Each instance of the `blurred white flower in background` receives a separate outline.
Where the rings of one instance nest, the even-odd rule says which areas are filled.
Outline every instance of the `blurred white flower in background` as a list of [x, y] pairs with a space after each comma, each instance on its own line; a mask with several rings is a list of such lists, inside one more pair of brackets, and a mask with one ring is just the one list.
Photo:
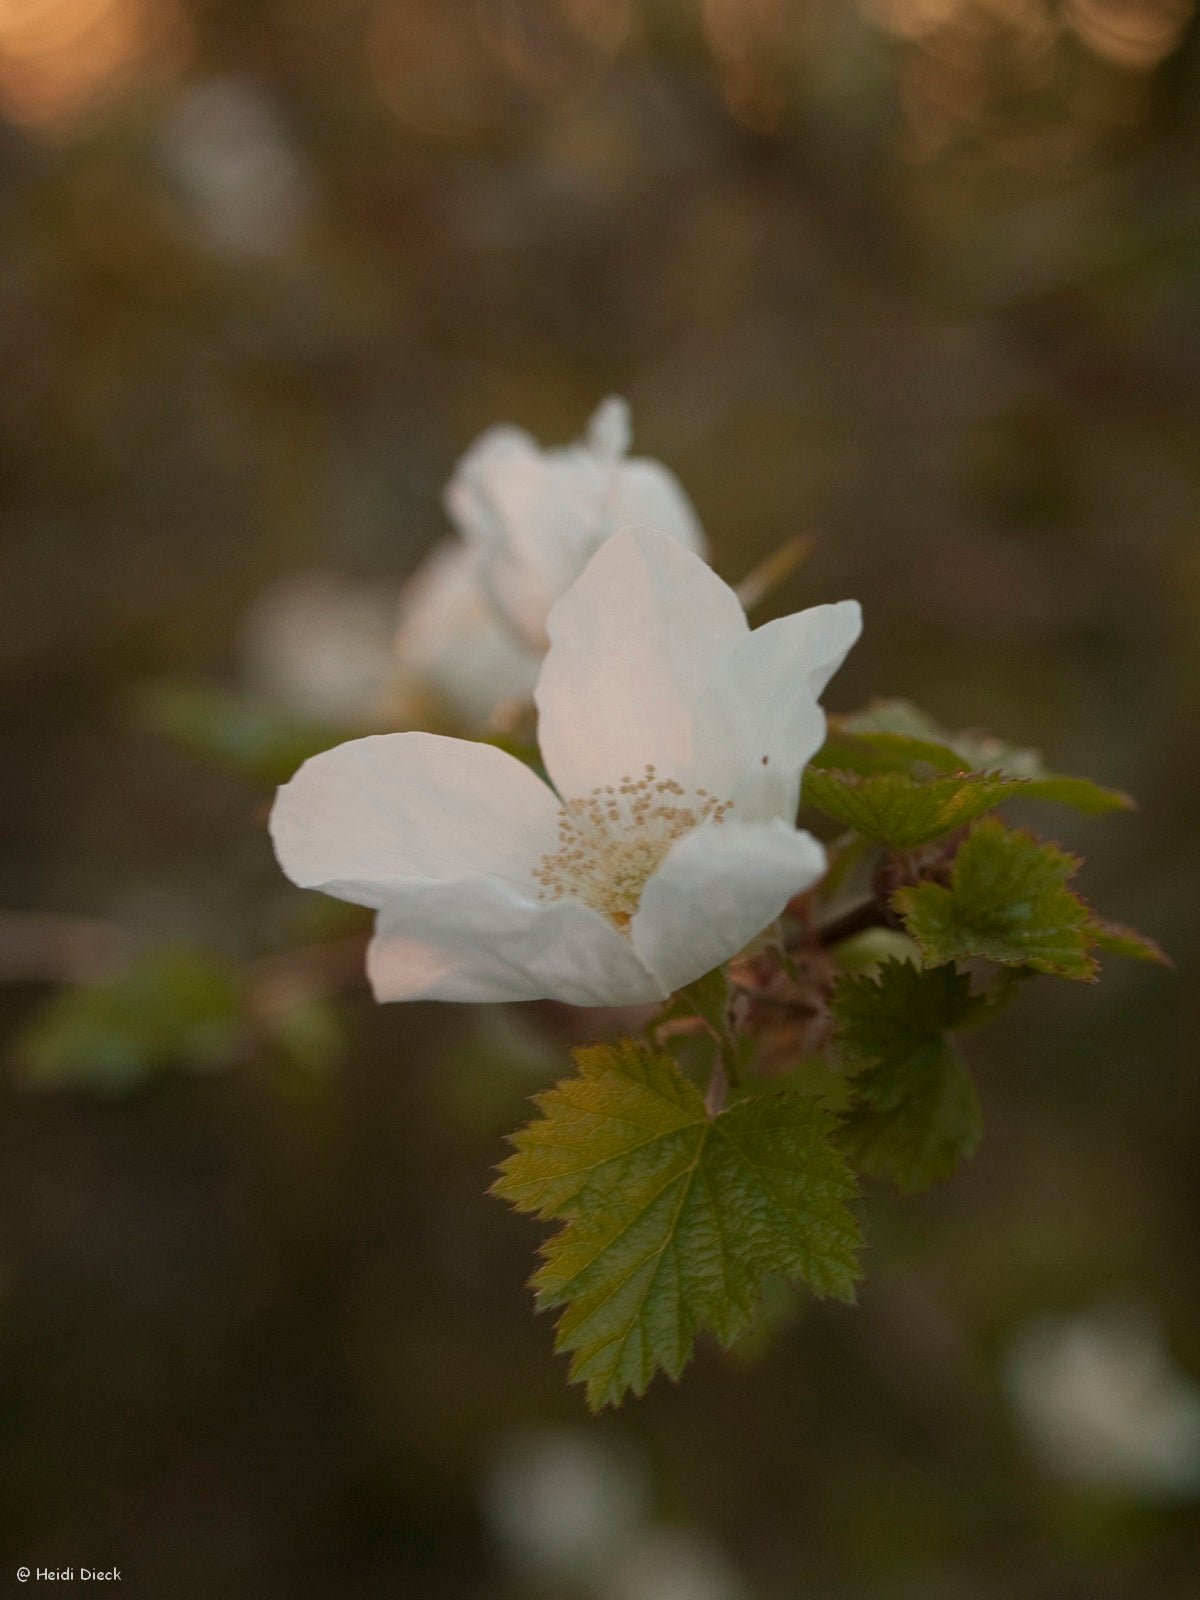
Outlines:
[[803, 769], [826, 735], [818, 698], [859, 635], [862, 620], [856, 602], [814, 607], [751, 631], [735, 593], [698, 557], [661, 533], [624, 531], [606, 543], [554, 609], [536, 694], [541, 755], [557, 792], [520, 761], [491, 745], [413, 732], [355, 740], [311, 758], [279, 792], [270, 819], [278, 861], [292, 881], [379, 911], [367, 970], [377, 1000], [437, 999], [484, 1002], [550, 998], [576, 1005], [635, 1005], [661, 1000], [734, 956], [825, 870], [822, 845], [794, 826]]
[[391, 589], [321, 572], [302, 573], [273, 584], [252, 603], [243, 620], [241, 647], [243, 681], [254, 696], [296, 716], [348, 729], [377, 730], [444, 719], [473, 730], [505, 723], [530, 704], [541, 660], [519, 643], [497, 619], [478, 587], [476, 556], [469, 549], [447, 541], [436, 548], [402, 589], [398, 609]]
[[596, 1600], [744, 1600], [746, 1590], [733, 1566], [716, 1542], [699, 1532], [680, 1528], [659, 1527], [647, 1529], [642, 1538], [624, 1550], [614, 1551], [606, 1571], [596, 1587]]
[[540, 655], [547, 647], [546, 620], [551, 607], [580, 574], [604, 541], [624, 526], [651, 528], [701, 555], [707, 553], [703, 531], [688, 498], [672, 472], [655, 460], [627, 457], [631, 436], [630, 409], [624, 400], [611, 397], [602, 402], [591, 419], [583, 442], [543, 451], [525, 431], [509, 425], [495, 426], [481, 435], [460, 460], [444, 495], [448, 512], [463, 539], [479, 554], [479, 579], [490, 601], [515, 635]]
[[[684, 493], [667, 469], [652, 461], [625, 459], [629, 438], [628, 408], [622, 400], [608, 399], [594, 413], [586, 443], [542, 452], [526, 434], [512, 427], [491, 428], [461, 458], [445, 495], [461, 535], [437, 543], [402, 587], [397, 608], [379, 590], [328, 575], [306, 575], [277, 584], [253, 607], [246, 620], [243, 654], [251, 687], [293, 712], [354, 728], [391, 728], [446, 723], [469, 732], [512, 728], [528, 712], [547, 644], [546, 614], [608, 537], [624, 524], [641, 524], [701, 554], [704, 537]], [[223, 80], [188, 92], [202, 97], [179, 124], [193, 138], [196, 118], [228, 115], [226, 95], [236, 88]]]
[[480, 584], [480, 552], [450, 539], [437, 546], [403, 587], [394, 647], [398, 702], [415, 718], [421, 700], [433, 701], [432, 710], [443, 708], [468, 728], [479, 728], [508, 721], [530, 702], [541, 664], [540, 657], [523, 644], [496, 614]]
[[296, 249], [311, 221], [315, 199], [315, 180], [285, 129], [277, 104], [264, 86], [247, 77], [225, 76], [185, 85], [175, 97], [159, 134], [159, 157], [179, 191], [191, 227], [200, 243], [218, 254], [249, 257], [283, 256]]
[[332, 725], [365, 728], [378, 726], [393, 692], [395, 601], [386, 589], [317, 572], [285, 578], [262, 593], [248, 611], [243, 621], [241, 649], [245, 682], [254, 693], [296, 716]]
[[483, 1513], [497, 1547], [513, 1573], [541, 1589], [588, 1596], [595, 1600], [745, 1600], [746, 1590], [722, 1549], [702, 1533], [658, 1525], [652, 1516], [652, 1483], [645, 1465], [626, 1440], [604, 1439], [580, 1430], [546, 1428], [518, 1431], [503, 1439], [485, 1471], [481, 1491]]
[[1147, 1500], [1200, 1497], [1200, 1388], [1173, 1365], [1152, 1309], [1135, 1303], [1115, 1303], [1075, 1317], [1038, 1317], [1019, 1333], [1005, 1359], [1005, 1379], [1016, 1414], [1042, 1464], [1056, 1476], [1081, 1485], [1124, 1492]]
[[460, 537], [439, 543], [403, 587], [396, 646], [402, 705], [419, 705], [422, 684], [434, 709], [443, 708], [468, 729], [509, 725], [529, 702], [547, 645], [546, 620], [550, 608], [578, 576], [601, 544], [622, 526], [637, 525], [653, 529], [703, 555], [707, 547], [700, 524], [682, 488], [667, 468], [649, 459], [628, 459], [630, 420], [627, 402], [610, 396], [594, 412], [584, 442], [543, 451], [525, 431], [505, 424], [486, 430], [460, 459], [445, 492], [446, 507]]
[[615, 1554], [636, 1539], [648, 1514], [650, 1487], [645, 1469], [633, 1453], [578, 1430], [546, 1429], [518, 1432], [503, 1440], [485, 1473], [482, 1489], [483, 1511], [493, 1537], [511, 1567], [523, 1575], [545, 1583], [589, 1585]]

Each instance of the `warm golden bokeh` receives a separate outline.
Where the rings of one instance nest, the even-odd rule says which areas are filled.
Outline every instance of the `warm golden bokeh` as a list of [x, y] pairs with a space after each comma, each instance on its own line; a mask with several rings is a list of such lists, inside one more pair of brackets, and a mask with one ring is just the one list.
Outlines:
[[183, 19], [170, 0], [0, 0], [0, 111], [18, 123], [47, 129], [70, 120], [147, 72], [156, 78], [180, 65], [184, 48]]
[[1098, 55], [1118, 66], [1137, 71], [1151, 71], [1176, 48], [1193, 13], [1193, 0], [1067, 0], [1066, 17], [1081, 39]]

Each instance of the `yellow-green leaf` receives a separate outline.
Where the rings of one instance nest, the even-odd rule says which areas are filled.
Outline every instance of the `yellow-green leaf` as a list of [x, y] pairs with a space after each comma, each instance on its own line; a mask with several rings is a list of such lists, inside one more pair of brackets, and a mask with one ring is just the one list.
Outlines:
[[571, 1354], [571, 1380], [585, 1382], [592, 1410], [642, 1392], [658, 1369], [678, 1377], [703, 1326], [728, 1347], [751, 1323], [767, 1274], [803, 1279], [817, 1294], [852, 1299], [861, 1236], [849, 1205], [856, 1183], [832, 1137], [835, 1119], [810, 1095], [779, 1093], [749, 1098], [710, 1118], [700, 1094], [670, 1058], [631, 1041], [576, 1051], [579, 1073], [536, 1098], [540, 1117], [513, 1137], [514, 1152], [503, 1165], [494, 1191], [520, 1209], [565, 1224], [542, 1247], [543, 1262], [534, 1277], [539, 1307], [566, 1307], [557, 1327], [556, 1347]]
[[1169, 967], [1173, 966], [1172, 960], [1155, 940], [1133, 928], [1093, 915], [1088, 931], [1097, 949], [1106, 955], [1115, 955], [1144, 962], [1150, 962]]
[[1097, 816], [1134, 806], [1129, 795], [1082, 778], [1057, 774], [1049, 770], [1036, 750], [1017, 746], [993, 737], [972, 732], [950, 734], [907, 700], [880, 700], [860, 714], [831, 718], [829, 737], [815, 763], [862, 773], [889, 771], [911, 772], [924, 767], [936, 772], [969, 771], [1025, 780], [1016, 796], [1066, 805], [1086, 815]]
[[937, 839], [978, 818], [1024, 787], [1023, 781], [985, 773], [961, 773], [920, 779], [898, 771], [881, 771], [863, 774], [840, 770], [809, 767], [804, 781], [803, 800], [831, 819], [895, 851], [908, 850]]
[[947, 1032], [972, 1021], [983, 1003], [970, 992], [969, 979], [950, 965], [921, 970], [901, 961], [884, 962], [875, 977], [845, 977], [839, 984], [832, 1004], [839, 1024], [838, 1044], [850, 1067], [861, 1069], [852, 1081], [858, 1098], [840, 1131], [840, 1140], [853, 1164], [868, 1174], [887, 1177], [903, 1192], [913, 1192], [950, 1175], [979, 1142], [982, 1120], [972, 1081]]
[[987, 819], [978, 825], [956, 854], [949, 888], [927, 882], [900, 890], [892, 900], [927, 961], [935, 964], [975, 957], [1087, 982], [1095, 977], [1096, 963], [1091, 954], [1093, 913], [1067, 885], [1080, 864], [1077, 858], [1027, 832], [1009, 829], [997, 819]]

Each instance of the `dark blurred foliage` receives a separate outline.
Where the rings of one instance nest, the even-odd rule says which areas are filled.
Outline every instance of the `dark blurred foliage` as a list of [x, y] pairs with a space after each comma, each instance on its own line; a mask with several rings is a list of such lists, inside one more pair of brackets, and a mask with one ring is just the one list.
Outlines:
[[[1055, 1478], [1018, 1425], [1003, 1385], [1005, 1352], [1031, 1317], [1080, 1311], [1116, 1293], [1153, 1308], [1177, 1366], [1200, 1374], [1196, 925], [1200, 427], [1200, 26], [1183, 0], [0, 0], [0, 357], [4, 907], [0, 938], [5, 1028], [26, 1030], [4, 1095], [0, 1355], [5, 1562], [121, 1565], [127, 1593], [161, 1596], [571, 1596], [567, 1578], [524, 1579], [486, 1518], [488, 1475], [512, 1439], [553, 1424], [640, 1460], [656, 1518], [703, 1533], [750, 1596], [836, 1600], [1185, 1600], [1198, 1592], [1196, 1503]], [[564, 1059], [520, 1019], [439, 1009], [267, 1005], [269, 1046], [230, 1025], [223, 998], [304, 940], [356, 930], [282, 882], [261, 828], [267, 790], [149, 733], [135, 711], [150, 680], [239, 682], [244, 616], [273, 580], [316, 568], [394, 591], [441, 528], [440, 484], [477, 429], [505, 418], [561, 442], [611, 390], [631, 396], [639, 445], [680, 474], [732, 579], [797, 531], [817, 550], [773, 605], [859, 595], [869, 624], [831, 703], [903, 693], [952, 726], [983, 725], [1141, 798], [1137, 816], [1063, 825], [1090, 860], [1082, 888], [1165, 943], [1180, 970], [1114, 969], [1097, 990], [1033, 992], [973, 1049], [988, 1125], [980, 1154], [954, 1182], [915, 1202], [875, 1197], [867, 1287], [856, 1310], [783, 1305], [775, 1338], [741, 1360], [704, 1351], [680, 1387], [588, 1424], [522, 1287], [535, 1232], [482, 1193], [526, 1094]], [[610, 1577], [615, 1600], [689, 1600], [731, 1592], [712, 1579]], [[117, 971], [114, 939], [144, 952], [114, 993], [79, 990], [48, 1016], [51, 980]], [[179, 1005], [145, 1017], [146, 971], [167, 973]], [[60, 1078], [116, 1076], [107, 1093], [45, 1081]]]

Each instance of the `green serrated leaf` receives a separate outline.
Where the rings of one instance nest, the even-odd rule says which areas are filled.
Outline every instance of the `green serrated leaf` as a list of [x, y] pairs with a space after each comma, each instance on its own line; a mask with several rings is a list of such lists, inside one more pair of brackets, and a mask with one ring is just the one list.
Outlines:
[[839, 769], [863, 775], [889, 771], [911, 773], [915, 768], [926, 766], [940, 772], [955, 773], [963, 771], [966, 765], [962, 758], [947, 746], [897, 733], [886, 732], [858, 734], [847, 727], [848, 719], [830, 719], [830, 730], [825, 744], [812, 761], [815, 767]]
[[835, 821], [895, 851], [908, 850], [942, 837], [994, 808], [1025, 785], [997, 774], [964, 773], [920, 779], [895, 770], [861, 774], [839, 770], [809, 767], [802, 790], [804, 801]]
[[999, 771], [1008, 776], [1031, 779], [1051, 777], [1038, 751], [970, 730], [957, 733], [948, 732], [931, 717], [907, 700], [896, 698], [875, 701], [864, 711], [835, 719], [836, 729], [864, 739], [873, 739], [878, 736], [913, 742], [940, 752], [942, 757], [953, 756], [961, 766], [973, 770]]
[[1017, 798], [1039, 800], [1067, 806], [1085, 816], [1103, 816], [1115, 811], [1133, 809], [1136, 803], [1129, 795], [1082, 778], [1050, 774], [1043, 777], [1029, 779], [1023, 784]]
[[841, 1143], [852, 1163], [864, 1173], [887, 1178], [902, 1192], [911, 1194], [949, 1177], [977, 1146], [983, 1127], [975, 1088], [958, 1052], [945, 1042], [932, 1042], [902, 1059], [888, 1062], [865, 1075], [860, 1086], [861, 1104], [853, 1110], [842, 1127]]
[[1065, 805], [1087, 815], [1097, 816], [1134, 806], [1130, 796], [1086, 779], [1051, 773], [1036, 750], [1016, 746], [992, 737], [970, 732], [950, 734], [908, 701], [888, 700], [877, 702], [862, 713], [831, 719], [828, 743], [816, 759], [821, 766], [835, 766], [862, 773], [895, 770], [909, 772], [921, 766], [948, 773], [965, 769], [1025, 780], [1017, 796]]
[[925, 882], [899, 891], [892, 900], [926, 959], [933, 964], [975, 957], [1082, 981], [1094, 980], [1097, 964], [1089, 953], [1093, 913], [1067, 885], [1080, 864], [1077, 858], [1027, 832], [1009, 829], [997, 819], [987, 819], [976, 827], [955, 858], [950, 887]]
[[842, 1064], [826, 1055], [813, 1055], [805, 1057], [785, 1071], [769, 1075], [750, 1075], [741, 1090], [745, 1097], [777, 1095], [782, 1092], [816, 1097], [828, 1110], [837, 1113], [843, 1111], [853, 1100], [853, 1089]]
[[949, 965], [921, 969], [908, 962], [894, 959], [883, 962], [875, 976], [845, 976], [838, 982], [831, 1005], [838, 1024], [838, 1045], [851, 1061], [859, 1063], [876, 1061], [907, 1052], [915, 1044], [968, 1024], [983, 1002], [972, 994], [968, 975]]
[[1088, 930], [1092, 942], [1102, 953], [1171, 967], [1175, 964], [1156, 941], [1133, 928], [1107, 920], [1093, 914]]
[[976, 1148], [981, 1132], [981, 1118], [974, 1087], [959, 1054], [945, 1037], [947, 1032], [970, 1022], [982, 1004], [971, 992], [968, 978], [949, 965], [920, 970], [903, 961], [885, 962], [876, 978], [844, 978], [835, 991], [833, 1006], [839, 1025], [838, 1042], [850, 1065], [863, 1068], [855, 1082], [859, 1099], [842, 1125], [840, 1140], [851, 1161], [862, 1171], [890, 1179], [902, 1192], [913, 1192], [948, 1176]]
[[817, 1294], [852, 1299], [861, 1234], [847, 1203], [856, 1194], [853, 1177], [832, 1140], [834, 1120], [813, 1096], [781, 1093], [750, 1098], [711, 1118], [698, 1092], [669, 1058], [632, 1041], [575, 1052], [579, 1073], [536, 1098], [541, 1118], [517, 1133], [494, 1190], [520, 1210], [565, 1222], [542, 1248], [543, 1263], [533, 1278], [540, 1307], [566, 1307], [555, 1334], [557, 1348], [571, 1353], [571, 1379], [586, 1382], [590, 1408], [618, 1403], [626, 1392], [642, 1393], [657, 1369], [677, 1378], [689, 1358], [699, 1328], [708, 1326], [726, 1347], [749, 1326], [767, 1274], [803, 1279]]
[[838, 717], [835, 725], [855, 734], [887, 733], [947, 745], [951, 738], [932, 717], [906, 699], [898, 697], [873, 700], [863, 711]]

